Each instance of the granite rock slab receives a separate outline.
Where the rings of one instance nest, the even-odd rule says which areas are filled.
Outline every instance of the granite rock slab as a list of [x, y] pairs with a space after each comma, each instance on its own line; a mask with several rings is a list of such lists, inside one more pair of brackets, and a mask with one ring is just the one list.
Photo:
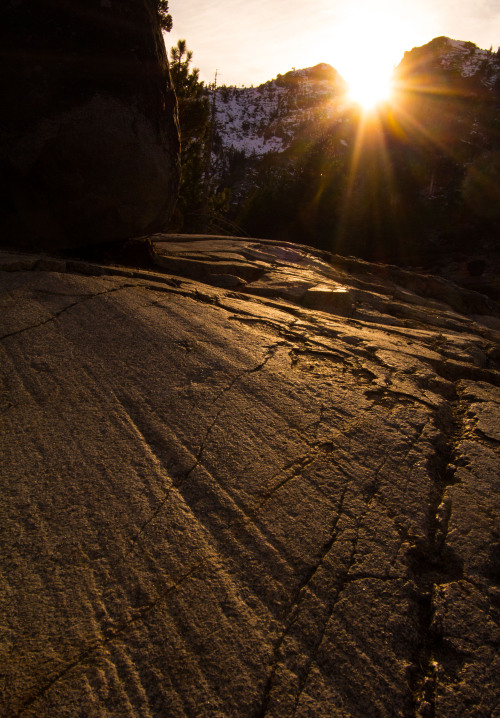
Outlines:
[[[484, 317], [498, 318], [498, 306], [483, 297], [468, 314], [458, 310], [459, 287], [400, 270], [329, 258], [302, 248], [253, 240], [201, 240], [205, 247], [177, 238], [176, 258], [212, 262], [211, 276], [240, 262], [258, 263], [260, 276], [227, 288], [158, 267], [145, 270], [35, 255], [0, 254], [0, 448], [2, 460], [0, 502], [0, 715], [45, 718], [56, 716], [164, 716], [257, 718], [402, 716], [494, 716], [500, 700], [500, 502], [500, 374], [495, 352], [500, 335]], [[342, 286], [353, 303], [348, 316], [332, 304], [310, 307], [295, 293], [271, 292], [278, 272], [282, 285], [289, 271], [291, 287], [303, 276], [314, 286]], [[264, 282], [270, 277], [267, 295], [252, 294], [252, 281]], [[174, 256], [164, 237], [155, 251]]]

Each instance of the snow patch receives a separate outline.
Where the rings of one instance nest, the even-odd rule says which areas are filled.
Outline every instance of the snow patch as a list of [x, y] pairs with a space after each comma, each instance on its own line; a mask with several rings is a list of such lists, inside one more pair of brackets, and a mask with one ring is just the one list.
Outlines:
[[472, 77], [482, 70], [485, 76], [482, 79], [482, 83], [487, 86], [492, 86], [500, 76], [500, 71], [493, 66], [492, 59], [493, 56], [491, 52], [480, 48], [470, 42], [447, 39], [448, 51], [441, 59], [441, 63], [444, 68], [449, 69], [454, 68], [460, 71], [461, 77]]
[[308, 121], [332, 119], [338, 115], [338, 99], [345, 91], [344, 82], [332, 68], [324, 63], [315, 67], [292, 71], [255, 88], [219, 87], [215, 92], [216, 130], [221, 148], [243, 152], [248, 156], [254, 154], [259, 156], [272, 152], [281, 152], [289, 146], [301, 125]]

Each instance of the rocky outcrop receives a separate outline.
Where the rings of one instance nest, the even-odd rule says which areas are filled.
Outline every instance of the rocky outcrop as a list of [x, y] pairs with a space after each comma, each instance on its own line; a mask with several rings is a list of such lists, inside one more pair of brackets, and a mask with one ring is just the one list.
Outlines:
[[0, 715], [48, 718], [56, 715], [272, 718], [495, 716], [500, 698], [500, 586], [499, 521], [500, 433], [499, 310], [495, 302], [438, 278], [328, 255], [289, 244], [249, 240], [155, 237], [158, 267], [147, 270], [32, 255], [0, 255], [0, 449], [2, 460], [0, 503], [0, 616]]
[[167, 59], [154, 0], [117, 2], [113, 0], [40, 1], [6, 0], [0, 11], [1, 53], [0, 94], [2, 101], [0, 140], [0, 235], [3, 245], [61, 248], [122, 239], [164, 228], [178, 188], [178, 134], [175, 116], [175, 99], [171, 90]]

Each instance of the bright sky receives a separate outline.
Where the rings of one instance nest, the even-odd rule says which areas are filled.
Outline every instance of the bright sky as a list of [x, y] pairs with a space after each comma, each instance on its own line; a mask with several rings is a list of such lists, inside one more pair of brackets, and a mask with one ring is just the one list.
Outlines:
[[476, 43], [480, 47], [497, 49], [500, 44], [500, 0], [304, 0], [300, 3], [293, 0], [169, 0], [169, 8], [173, 18], [173, 31], [164, 37], [168, 48], [184, 37], [193, 53], [193, 64], [200, 68], [200, 78], [211, 83], [218, 69], [218, 84], [255, 86], [293, 68], [299, 69], [325, 62], [335, 67], [346, 80], [354, 83], [356, 74], [372, 72], [373, 82], [379, 72], [387, 72], [400, 61], [404, 51], [423, 44], [440, 35]]

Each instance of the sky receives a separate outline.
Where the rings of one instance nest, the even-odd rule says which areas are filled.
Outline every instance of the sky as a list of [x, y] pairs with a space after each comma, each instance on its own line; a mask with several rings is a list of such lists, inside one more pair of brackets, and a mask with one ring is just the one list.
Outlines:
[[295, 68], [299, 69], [325, 62], [333, 66], [349, 82], [361, 74], [369, 74], [375, 79], [381, 73], [388, 73], [401, 59], [405, 51], [426, 43], [435, 37], [443, 35], [459, 40], [471, 41], [485, 49], [497, 49], [500, 44], [500, 0], [306, 0], [300, 3], [294, 0], [169, 0], [169, 9], [173, 18], [173, 31], [164, 37], [168, 49], [183, 37], [193, 52], [193, 65], [200, 69], [200, 78], [207, 83], [213, 82], [217, 70], [217, 85], [257, 85]]

